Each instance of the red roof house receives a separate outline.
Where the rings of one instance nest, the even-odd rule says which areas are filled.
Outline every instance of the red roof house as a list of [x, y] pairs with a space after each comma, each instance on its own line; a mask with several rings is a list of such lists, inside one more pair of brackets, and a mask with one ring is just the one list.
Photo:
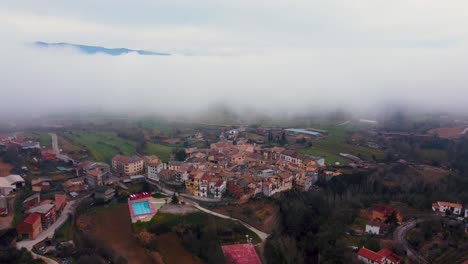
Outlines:
[[58, 157], [56, 157], [56, 152], [55, 154], [54, 150], [48, 149], [44, 150], [41, 151], [41, 155], [44, 161], [45, 160], [54, 160]]
[[365, 263], [372, 264], [399, 264], [402, 258], [390, 250], [385, 248], [377, 252], [375, 252], [371, 250], [364, 247], [362, 247], [358, 252], [358, 259], [363, 262]]
[[24, 221], [17, 226], [17, 232], [19, 236], [23, 239], [28, 239], [33, 240], [42, 232], [41, 215], [37, 213], [33, 213], [28, 215]]
[[67, 196], [64, 194], [55, 194], [55, 207], [57, 214], [60, 214], [64, 208], [67, 203]]

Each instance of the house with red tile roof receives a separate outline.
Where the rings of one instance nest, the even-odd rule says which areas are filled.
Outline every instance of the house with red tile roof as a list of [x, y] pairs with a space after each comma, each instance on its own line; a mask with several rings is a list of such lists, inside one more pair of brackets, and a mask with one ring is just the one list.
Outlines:
[[55, 210], [56, 210], [57, 215], [60, 215], [63, 210], [65, 207], [67, 203], [67, 196], [64, 194], [60, 194], [56, 193], [54, 197]]
[[385, 248], [380, 250], [381, 251], [375, 252], [373, 251], [364, 247], [363, 247], [358, 251], [357, 256], [358, 254], [358, 260], [359, 260], [364, 263], [371, 264], [399, 264], [403, 258], [398, 255], [394, 253], [390, 250]]
[[377, 252], [382, 256], [383, 256], [382, 263], [387, 264], [398, 264], [401, 262], [402, 258], [402, 257], [396, 254], [390, 250], [386, 248], [384, 248]]
[[41, 222], [43, 228], [47, 228], [51, 225], [56, 221], [56, 213], [55, 206], [56, 205], [52, 204], [45, 203], [38, 206], [34, 207], [25, 212], [31, 214], [36, 213], [40, 215]]
[[372, 219], [376, 219], [381, 221], [384, 222], [394, 213], [395, 213], [399, 224], [401, 224], [403, 219], [403, 218], [400, 212], [396, 209], [386, 205], [378, 204], [379, 205], [374, 205], [372, 209]]
[[56, 160], [57, 158], [55, 151], [51, 149], [45, 149], [41, 150], [41, 155], [42, 159], [46, 161], [51, 160]]
[[37, 213], [31, 213], [25, 218], [23, 222], [17, 225], [16, 229], [19, 237], [23, 239], [28, 239], [33, 240], [42, 232], [41, 215]]
[[462, 204], [449, 202], [441, 201], [437, 201], [437, 202], [432, 204], [432, 210], [434, 211], [438, 211], [442, 213], [446, 213], [448, 209], [450, 212], [456, 215], [461, 215], [462, 213]]

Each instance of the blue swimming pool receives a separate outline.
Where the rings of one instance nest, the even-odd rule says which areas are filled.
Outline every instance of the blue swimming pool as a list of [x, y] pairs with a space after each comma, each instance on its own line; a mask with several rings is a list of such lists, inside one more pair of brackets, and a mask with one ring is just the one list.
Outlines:
[[152, 212], [150, 205], [148, 201], [140, 201], [136, 202], [133, 202], [132, 205], [134, 216], [149, 214]]

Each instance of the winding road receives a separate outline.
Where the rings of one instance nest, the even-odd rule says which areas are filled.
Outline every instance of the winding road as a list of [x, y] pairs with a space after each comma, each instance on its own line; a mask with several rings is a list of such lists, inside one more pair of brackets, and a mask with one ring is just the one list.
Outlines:
[[406, 236], [409, 230], [413, 229], [418, 224], [423, 222], [436, 220], [440, 218], [439, 216], [432, 216], [409, 221], [404, 223], [397, 228], [394, 232], [393, 236], [395, 241], [397, 241], [401, 244], [405, 251], [408, 257], [416, 263], [421, 264], [428, 264], [429, 262], [424, 256], [414, 249], [406, 239]]
[[[197, 209], [206, 213], [222, 218], [231, 220], [237, 222], [241, 224], [251, 231], [255, 233], [262, 241], [263, 242], [265, 242], [269, 235], [269, 234], [266, 233], [248, 224], [241, 220], [228, 216], [212, 211], [206, 208], [202, 207], [196, 202], [192, 200], [188, 201], [185, 201], [189, 204], [193, 206]], [[155, 183], [148, 181], [148, 183], [149, 183], [156, 186], [165, 194], [171, 197], [174, 193], [174, 191], [169, 190]], [[186, 197], [184, 198], [191, 199], [187, 197]]]
[[35, 253], [32, 250], [35, 245], [40, 242], [48, 238], [53, 238], [55, 231], [63, 225], [68, 219], [70, 213], [73, 213], [74, 209], [74, 204], [77, 202], [75, 201], [68, 202], [59, 218], [57, 218], [56, 222], [52, 224], [49, 228], [45, 230], [41, 233], [33, 240], [26, 240], [15, 243], [18, 249], [25, 248], [30, 251], [34, 258], [38, 258], [42, 259], [45, 263], [50, 264], [59, 264], [54, 260], [46, 257]]

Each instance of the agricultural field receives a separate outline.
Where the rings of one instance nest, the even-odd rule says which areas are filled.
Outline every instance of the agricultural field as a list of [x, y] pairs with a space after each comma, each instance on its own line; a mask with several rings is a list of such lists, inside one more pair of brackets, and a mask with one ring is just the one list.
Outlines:
[[133, 233], [127, 204], [119, 204], [115, 206], [105, 207], [101, 207], [91, 211], [88, 215], [91, 217], [91, 232], [93, 236], [108, 244], [114, 251], [128, 260], [128, 263], [138, 264], [157, 263], [156, 258], [143, 247], [140, 244]]
[[58, 136], [58, 141], [60, 148], [61, 149], [66, 153], [71, 153], [75, 152], [75, 153], [80, 151], [83, 149], [69, 140], [68, 140], [62, 136]]
[[320, 129], [326, 130], [330, 133], [329, 136], [321, 140], [312, 141], [312, 147], [297, 150], [303, 154], [324, 157], [328, 164], [333, 164], [336, 162], [347, 163], [350, 161], [338, 155], [341, 153], [349, 153], [358, 156], [362, 155], [364, 158], [371, 159], [375, 156], [375, 158], [380, 159], [384, 157], [384, 153], [382, 150], [348, 144], [344, 142], [346, 137], [346, 132], [358, 130], [360, 126], [330, 126], [326, 127], [320, 127]]
[[119, 137], [116, 133], [112, 132], [102, 131], [72, 131], [70, 132], [65, 132], [63, 135], [66, 139], [89, 150], [90, 154], [95, 160], [110, 163], [113, 156], [119, 154], [130, 155], [134, 155], [136, 151], [137, 144], [136, 142]]

